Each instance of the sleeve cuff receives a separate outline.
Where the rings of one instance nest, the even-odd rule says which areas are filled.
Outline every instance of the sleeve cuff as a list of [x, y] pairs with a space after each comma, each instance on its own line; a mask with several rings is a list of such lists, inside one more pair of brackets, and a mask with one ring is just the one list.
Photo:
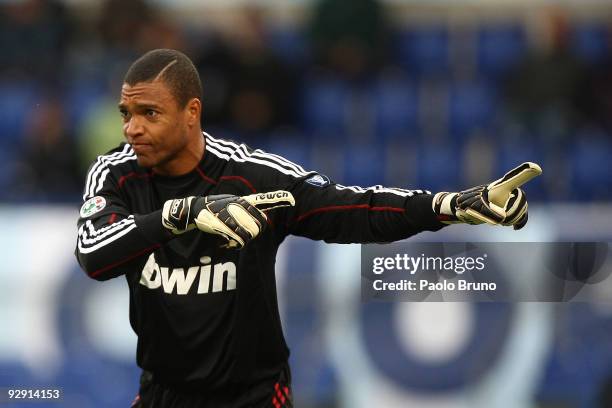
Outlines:
[[446, 226], [446, 224], [441, 223], [438, 219], [432, 208], [433, 195], [429, 194], [421, 194], [409, 198], [406, 203], [406, 214], [409, 222], [423, 230], [432, 231], [436, 231]]
[[172, 239], [175, 236], [162, 225], [162, 209], [145, 215], [135, 215], [134, 218], [136, 224], [141, 231], [144, 238], [152, 244], [162, 244]]

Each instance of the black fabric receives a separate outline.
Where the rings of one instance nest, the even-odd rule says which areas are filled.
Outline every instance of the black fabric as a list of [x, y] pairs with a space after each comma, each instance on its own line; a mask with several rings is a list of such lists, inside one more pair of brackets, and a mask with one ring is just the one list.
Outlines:
[[[152, 373], [158, 383], [182, 389], [195, 389], [212, 400], [228, 394], [227, 406], [240, 406], [248, 397], [253, 403], [264, 397], [266, 389], [287, 364], [289, 353], [282, 331], [278, 308], [274, 267], [278, 247], [288, 234], [339, 243], [388, 242], [405, 238], [425, 230], [436, 230], [443, 227], [431, 209], [432, 196], [421, 191], [411, 191], [378, 187], [367, 190], [337, 185], [313, 172], [308, 172], [282, 158], [206, 135], [206, 151], [198, 167], [187, 175], [174, 178], [158, 176], [138, 166], [130, 146], [122, 145], [94, 163], [88, 176], [84, 199], [105, 196], [106, 207], [94, 214], [80, 219], [76, 254], [81, 266], [93, 278], [101, 280], [124, 275], [130, 289], [130, 322], [138, 337], [137, 362], [140, 367]], [[174, 236], [161, 225], [161, 209], [166, 200], [184, 197], [230, 194], [239, 196], [287, 189], [295, 196], [296, 207], [277, 208], [268, 212], [267, 229], [241, 250], [225, 248], [226, 239], [194, 230]]]
[[232, 408], [236, 407], [263, 408], [293, 408], [293, 398], [291, 388], [291, 377], [289, 367], [284, 366], [273, 381], [259, 386], [251, 390], [240, 390], [240, 401], [236, 401], [234, 389], [230, 386], [213, 395], [199, 389], [187, 388], [176, 385], [160, 383], [154, 374], [145, 370], [141, 373], [139, 392], [131, 408]]

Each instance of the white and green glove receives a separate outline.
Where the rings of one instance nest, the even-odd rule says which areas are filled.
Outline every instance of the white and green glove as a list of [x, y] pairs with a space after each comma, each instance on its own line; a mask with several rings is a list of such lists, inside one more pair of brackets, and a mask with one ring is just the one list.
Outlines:
[[440, 221], [447, 224], [458, 223], [479, 224], [486, 223], [494, 225], [512, 226], [516, 230], [523, 228], [528, 220], [528, 206], [525, 193], [519, 187], [528, 181], [542, 173], [540, 166], [530, 162], [526, 162], [506, 173], [503, 177], [488, 184], [479, 186], [460, 192], [440, 192], [435, 195], [432, 202], [433, 210]]
[[291, 193], [282, 190], [268, 193], [254, 194], [243, 197], [225, 194], [202, 197], [191, 196], [184, 198], [165, 201], [162, 213], [162, 225], [176, 235], [197, 228], [203, 232], [223, 236], [227, 241], [226, 247], [240, 249], [257, 236], [264, 230], [267, 223], [267, 218], [264, 212], [275, 208], [295, 205], [295, 201]]

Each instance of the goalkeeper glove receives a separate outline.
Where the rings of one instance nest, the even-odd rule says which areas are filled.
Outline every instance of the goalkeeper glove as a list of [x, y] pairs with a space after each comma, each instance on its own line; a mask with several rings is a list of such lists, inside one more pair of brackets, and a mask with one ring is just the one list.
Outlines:
[[283, 190], [271, 193], [255, 194], [244, 197], [229, 195], [215, 195], [204, 197], [188, 197], [180, 199], [167, 200], [162, 211], [162, 222], [165, 227], [175, 234], [180, 234], [197, 227], [201, 231], [222, 236], [228, 241], [227, 248], [241, 248], [263, 231], [267, 222], [267, 218], [264, 211], [279, 207], [294, 205], [294, 200], [292, 194]]
[[528, 219], [526, 194], [519, 187], [531, 179], [541, 174], [541, 169], [536, 163], [526, 162], [505, 174], [502, 178], [488, 184], [475, 187], [458, 193], [440, 192], [435, 195], [432, 202], [433, 209], [441, 222], [449, 224], [454, 223], [461, 223], [476, 224], [487, 223], [495, 225], [513, 226], [516, 231], [524, 227]]

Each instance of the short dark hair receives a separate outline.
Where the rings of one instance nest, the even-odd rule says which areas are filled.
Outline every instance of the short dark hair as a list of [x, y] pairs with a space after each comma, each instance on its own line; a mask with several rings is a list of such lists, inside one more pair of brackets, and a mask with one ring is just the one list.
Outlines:
[[186, 55], [179, 51], [170, 49], [156, 49], [146, 53], [136, 60], [129, 68], [124, 78], [124, 83], [132, 86], [141, 82], [151, 82], [157, 79], [161, 80], [167, 85], [181, 108], [186, 106], [187, 102], [193, 98], [202, 99], [202, 86], [198, 72], [193, 63]]

